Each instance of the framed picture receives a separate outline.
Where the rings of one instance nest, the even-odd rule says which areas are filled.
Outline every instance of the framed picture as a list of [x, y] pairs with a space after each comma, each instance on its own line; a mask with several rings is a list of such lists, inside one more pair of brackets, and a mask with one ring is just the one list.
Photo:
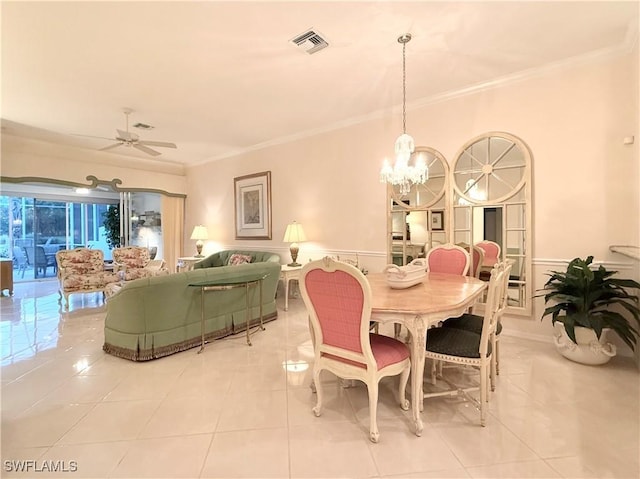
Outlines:
[[271, 206], [271, 172], [268, 171], [234, 178], [235, 215], [236, 239], [272, 239]]
[[443, 231], [444, 229], [444, 211], [432, 211], [431, 214], [431, 230], [434, 231]]

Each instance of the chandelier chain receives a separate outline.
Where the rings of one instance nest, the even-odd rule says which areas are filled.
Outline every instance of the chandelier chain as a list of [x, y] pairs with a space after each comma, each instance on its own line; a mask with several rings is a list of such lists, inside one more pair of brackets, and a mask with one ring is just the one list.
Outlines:
[[406, 41], [403, 44], [403, 133], [406, 134]]

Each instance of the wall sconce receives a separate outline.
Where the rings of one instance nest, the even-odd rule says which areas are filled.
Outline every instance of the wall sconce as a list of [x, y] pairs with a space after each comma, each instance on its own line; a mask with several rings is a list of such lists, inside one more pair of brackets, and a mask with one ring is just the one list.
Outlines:
[[286, 242], [291, 243], [290, 248], [290, 252], [293, 261], [286, 266], [301, 266], [301, 264], [297, 263], [297, 259], [299, 248], [297, 243], [307, 241], [307, 239], [302, 226], [294, 221], [294, 222], [288, 225], [286, 229], [283, 241]]
[[197, 240], [196, 242], [196, 247], [197, 253], [194, 257], [203, 257], [202, 253], [203, 245], [203, 240], [208, 239], [208, 232], [206, 227], [202, 225], [198, 225], [194, 227], [191, 237], [192, 241], [193, 239]]

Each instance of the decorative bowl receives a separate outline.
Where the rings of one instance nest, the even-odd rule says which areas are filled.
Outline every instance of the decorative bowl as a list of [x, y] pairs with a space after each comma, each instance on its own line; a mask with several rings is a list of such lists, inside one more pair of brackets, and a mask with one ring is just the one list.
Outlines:
[[404, 266], [399, 266], [390, 264], [386, 266], [383, 272], [386, 276], [387, 284], [393, 289], [405, 289], [413, 286], [421, 282], [426, 275], [425, 266], [423, 262], [416, 260], [413, 262]]

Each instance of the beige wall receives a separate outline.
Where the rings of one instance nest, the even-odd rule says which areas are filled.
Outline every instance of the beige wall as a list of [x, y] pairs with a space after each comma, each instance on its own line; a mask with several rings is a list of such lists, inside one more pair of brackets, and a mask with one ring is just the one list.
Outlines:
[[122, 182], [120, 188], [132, 188], [155, 189], [177, 194], [186, 194], [186, 183], [184, 167], [180, 165], [158, 165], [157, 161], [152, 162], [124, 157], [116, 154], [70, 147], [3, 134], [2, 136], [0, 172], [2, 176], [11, 178], [26, 177], [47, 178], [88, 185], [87, 176], [92, 175], [100, 180], [109, 181], [119, 178]]
[[[638, 140], [638, 72], [637, 49], [631, 53], [560, 68], [497, 87], [417, 108], [409, 108], [407, 128], [419, 145], [435, 147], [452, 163], [460, 147], [469, 139], [488, 131], [506, 131], [523, 138], [533, 153], [533, 253], [535, 288], [542, 287], [545, 270], [562, 268], [565, 260], [592, 255], [630, 276], [638, 275], [638, 263], [608, 251], [609, 244], [640, 244]], [[288, 260], [288, 246], [281, 241], [287, 223], [294, 219], [303, 224], [310, 242], [301, 245], [300, 258], [304, 261], [327, 252], [358, 252], [362, 262], [372, 271], [380, 270], [385, 264], [385, 186], [379, 183], [378, 174], [383, 158], [392, 154], [393, 143], [401, 128], [398, 111], [384, 117], [301, 140], [202, 165], [187, 170], [186, 232], [199, 223], [208, 225], [211, 239], [204, 251], [239, 245], [276, 251]], [[266, 170], [272, 171], [273, 205], [273, 241], [234, 241], [233, 177]], [[518, 334], [549, 338], [551, 325], [539, 321], [542, 305], [538, 299], [531, 319], [512, 319], [513, 330]], [[637, 135], [634, 145], [623, 145], [623, 137]]]

